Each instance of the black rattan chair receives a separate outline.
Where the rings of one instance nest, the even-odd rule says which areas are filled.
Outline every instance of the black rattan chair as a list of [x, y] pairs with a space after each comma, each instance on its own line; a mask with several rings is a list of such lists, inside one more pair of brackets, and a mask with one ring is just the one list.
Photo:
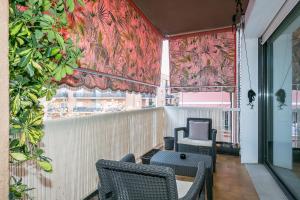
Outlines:
[[[182, 152], [196, 153], [207, 154], [212, 156], [213, 164], [213, 168], [215, 172], [216, 160], [216, 137], [217, 131], [216, 129], [212, 129], [212, 120], [208, 118], [187, 118], [187, 126], [185, 127], [174, 128], [175, 146], [175, 151]], [[208, 138], [204, 140], [198, 139], [192, 139], [190, 138], [191, 132], [191, 123], [193, 123], [194, 122], [207, 123], [207, 129], [208, 133], [206, 133], [208, 137]], [[180, 131], [183, 131], [183, 135], [180, 135]]]
[[[119, 200], [171, 200], [177, 200], [178, 198], [176, 182], [174, 171], [169, 167], [135, 164], [133, 155], [129, 154], [119, 161], [104, 160], [102, 159], [97, 162], [96, 165], [100, 180], [99, 187], [99, 195], [100, 199]], [[205, 168], [203, 163], [199, 163], [197, 174], [191, 187], [184, 197], [179, 199], [186, 200], [205, 199], [205, 195], [203, 194], [205, 178]]]

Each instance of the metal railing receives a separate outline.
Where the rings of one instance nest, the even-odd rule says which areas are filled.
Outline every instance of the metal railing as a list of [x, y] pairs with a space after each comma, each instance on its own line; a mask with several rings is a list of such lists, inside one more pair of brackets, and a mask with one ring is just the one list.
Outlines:
[[76, 97], [113, 97], [111, 98], [116, 97], [124, 97], [124, 98], [126, 97], [126, 93], [122, 92], [98, 92], [100, 93], [96, 92], [74, 92], [73, 96]]

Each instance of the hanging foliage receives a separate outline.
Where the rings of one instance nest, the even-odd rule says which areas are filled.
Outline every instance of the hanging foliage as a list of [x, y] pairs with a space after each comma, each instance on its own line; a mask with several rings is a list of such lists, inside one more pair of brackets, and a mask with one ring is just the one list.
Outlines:
[[[55, 93], [57, 84], [54, 80], [59, 81], [68, 74], [73, 74], [73, 69], [77, 66], [76, 62], [81, 54], [80, 49], [75, 46], [71, 39], [64, 37], [62, 31], [67, 25], [67, 17], [68, 13], [73, 11], [75, 4], [83, 4], [82, 0], [11, 0], [9, 10], [9, 49], [10, 91], [10, 161], [11, 165], [19, 165], [27, 161], [32, 161], [36, 163], [38, 167], [47, 172], [52, 172], [51, 159], [45, 156], [43, 149], [38, 146], [43, 136], [43, 121], [44, 109], [39, 100], [43, 98], [50, 100]], [[31, 189], [20, 180], [11, 176], [9, 199], [24, 199], [27, 195], [27, 191]]]

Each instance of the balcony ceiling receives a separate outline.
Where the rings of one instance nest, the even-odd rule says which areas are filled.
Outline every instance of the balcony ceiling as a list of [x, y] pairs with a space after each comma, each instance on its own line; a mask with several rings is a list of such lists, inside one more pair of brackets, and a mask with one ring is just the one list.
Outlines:
[[[234, 12], [235, 14], [235, 0], [132, 0], [136, 5], [152, 23], [164, 36], [181, 34], [185, 33], [199, 31], [221, 28], [231, 26], [232, 24], [231, 19]], [[245, 11], [249, 0], [244, 0], [244, 9]]]

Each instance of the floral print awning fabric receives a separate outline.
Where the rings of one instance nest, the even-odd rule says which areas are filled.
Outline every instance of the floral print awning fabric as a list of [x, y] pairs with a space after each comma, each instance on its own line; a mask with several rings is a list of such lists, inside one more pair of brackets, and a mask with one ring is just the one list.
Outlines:
[[[162, 44], [162, 37], [153, 27], [132, 5], [128, 0], [96, 0], [85, 1], [86, 6], [80, 7], [76, 7], [74, 12], [67, 17], [70, 25], [70, 29], [66, 31], [65, 36], [69, 37], [78, 42], [79, 47], [83, 50], [83, 56], [80, 60], [79, 67], [93, 71], [105, 76], [98, 76], [94, 74], [78, 71], [73, 75], [66, 78], [61, 83], [76, 87], [79, 86], [84, 86], [88, 88], [96, 88], [118, 90], [126, 90], [138, 92], [154, 92], [160, 83], [160, 72]], [[132, 80], [133, 82], [121, 81], [117, 79], [106, 77], [105, 74]], [[136, 83], [134, 81], [142, 82], [149, 85], [144, 85]], [[148, 86], [153, 85], [154, 87]]]
[[70, 86], [73, 87], [84, 87], [90, 89], [98, 88], [99, 89], [103, 90], [110, 89], [114, 91], [120, 90], [121, 91], [137, 92], [144, 93], [149, 93], [153, 94], [156, 93], [156, 87], [136, 83], [109, 77], [106, 76], [96, 75], [93, 73], [85, 72], [77, 70], [75, 70], [72, 76], [69, 76], [65, 78], [61, 81], [61, 84], [65, 84]]
[[[235, 41], [235, 34], [231, 29], [226, 29], [177, 37], [171, 38], [169, 43], [170, 55], [170, 85], [173, 92], [185, 91], [186, 92], [209, 91], [234, 90], [235, 82], [235, 66], [236, 68], [235, 59], [236, 52]], [[228, 86], [223, 88], [218, 86]]]

